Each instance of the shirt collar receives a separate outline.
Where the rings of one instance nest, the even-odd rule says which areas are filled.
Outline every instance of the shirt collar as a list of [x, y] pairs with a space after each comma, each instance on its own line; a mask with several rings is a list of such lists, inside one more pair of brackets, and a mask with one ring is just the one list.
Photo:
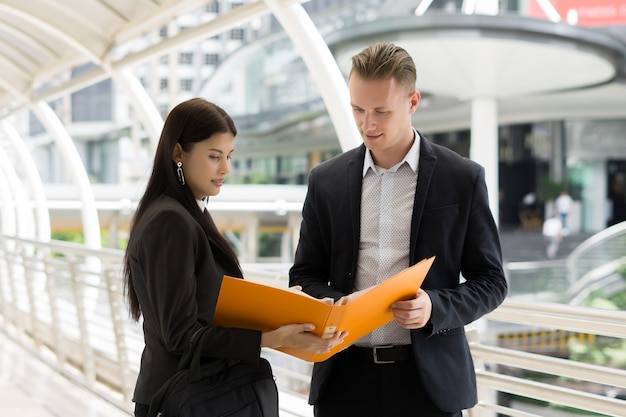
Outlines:
[[197, 203], [201, 211], [204, 211], [206, 207], [206, 201], [203, 199], [196, 199]]
[[[414, 140], [413, 144], [405, 156], [400, 162], [389, 170], [394, 171], [399, 167], [406, 161], [414, 172], [417, 172], [420, 150], [420, 137], [413, 128], [414, 136]], [[373, 160], [370, 150], [366, 148], [363, 170], [362, 174], [364, 178], [367, 172], [371, 168], [376, 174], [377, 168]]]

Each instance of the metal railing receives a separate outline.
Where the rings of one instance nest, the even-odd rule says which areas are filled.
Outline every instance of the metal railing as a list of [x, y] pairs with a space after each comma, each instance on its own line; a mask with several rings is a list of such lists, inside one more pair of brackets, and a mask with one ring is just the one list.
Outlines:
[[[130, 320], [122, 297], [121, 272], [122, 251], [106, 249], [92, 250], [80, 245], [54, 241], [46, 243], [0, 235], [0, 320], [4, 332], [11, 338], [31, 350], [59, 372], [90, 389], [131, 414], [131, 397], [143, 344], [141, 326]], [[517, 326], [610, 337], [623, 343], [626, 339], [626, 312], [601, 310], [548, 303], [519, 302], [507, 299], [502, 306], [471, 327], [471, 348], [476, 362], [480, 396], [480, 403], [468, 413], [471, 417], [502, 415], [531, 417], [544, 415], [520, 410], [519, 402], [512, 406], [501, 400], [502, 393], [515, 396], [517, 402], [522, 397], [610, 416], [626, 415], [626, 401], [616, 396], [626, 394], [626, 371], [612, 366], [591, 365], [549, 355], [507, 347], [498, 342], [498, 335], [515, 330]], [[272, 363], [281, 392], [282, 416], [312, 416], [311, 408], [306, 404], [312, 365], [271, 349], [263, 352]], [[286, 265], [243, 265], [246, 278], [273, 285], [286, 286]], [[535, 372], [552, 375], [539, 381], [529, 380], [528, 373]], [[603, 386], [603, 392], [589, 392], [588, 385]], [[561, 381], [569, 381], [568, 386], [563, 386]]]
[[[475, 362], [481, 365], [477, 371], [477, 379], [480, 387], [537, 400], [608, 416], [626, 416], [626, 369], [590, 364], [542, 354], [484, 344], [479, 341], [471, 346]], [[539, 332], [547, 330], [569, 331], [587, 335], [604, 336], [620, 340], [622, 348], [626, 348], [626, 311], [615, 311], [594, 309], [549, 303], [532, 303], [507, 300], [503, 305], [485, 317], [489, 321], [535, 327]], [[480, 396], [480, 401], [476, 409], [494, 411], [511, 416], [539, 417], [543, 414], [534, 414], [520, 411], [519, 403], [515, 408], [504, 406], [493, 401], [489, 395]], [[534, 380], [523, 377], [531, 373], [540, 373], [542, 377]], [[569, 333], [564, 333], [568, 337], [576, 337]], [[596, 392], [589, 391], [591, 385]]]
[[538, 261], [510, 262], [505, 265], [505, 271], [509, 284], [509, 296], [536, 301], [544, 301], [562, 303], [578, 303], [582, 300], [592, 291], [606, 285], [618, 285], [621, 279], [614, 276], [617, 269], [622, 265], [626, 264], [626, 222], [622, 222], [596, 233], [578, 246], [564, 259]]

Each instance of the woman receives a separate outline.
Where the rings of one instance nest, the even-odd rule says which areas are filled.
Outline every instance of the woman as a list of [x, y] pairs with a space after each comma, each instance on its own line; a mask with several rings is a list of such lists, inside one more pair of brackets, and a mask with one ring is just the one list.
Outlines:
[[152, 173], [134, 216], [130, 237], [125, 257], [124, 274], [125, 289], [131, 317], [137, 321], [142, 315], [145, 346], [134, 394], [135, 416], [146, 416], [151, 398], [164, 382], [173, 375], [192, 334], [201, 327], [209, 327], [202, 357], [236, 359], [258, 364], [262, 347], [292, 346], [316, 352], [324, 352], [342, 341], [343, 334], [338, 334], [327, 340], [311, 334], [312, 324], [290, 324], [268, 332], [247, 329], [211, 327], [223, 275], [242, 277], [236, 255], [220, 233], [205, 207], [206, 198], [218, 194], [229, 169], [236, 129], [232, 120], [223, 109], [201, 98], [195, 98], [177, 105], [166, 119], [155, 156]]

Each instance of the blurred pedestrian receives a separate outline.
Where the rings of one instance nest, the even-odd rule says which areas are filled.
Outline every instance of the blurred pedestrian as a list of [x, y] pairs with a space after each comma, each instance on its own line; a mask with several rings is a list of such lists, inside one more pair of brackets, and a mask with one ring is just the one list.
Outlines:
[[555, 202], [555, 207], [559, 217], [560, 215], [562, 232], [566, 235], [569, 231], [568, 226], [568, 216], [571, 210], [573, 204], [573, 200], [567, 191], [563, 190]]
[[546, 254], [549, 259], [555, 258], [562, 240], [562, 222], [557, 216], [546, 219], [543, 225], [542, 232], [544, 239], [546, 243]]

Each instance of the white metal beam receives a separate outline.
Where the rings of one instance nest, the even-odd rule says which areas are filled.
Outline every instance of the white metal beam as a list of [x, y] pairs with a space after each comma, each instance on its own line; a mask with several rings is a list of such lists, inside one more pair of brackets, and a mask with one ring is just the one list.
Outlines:
[[155, 154], [158, 142], [163, 125], [163, 120], [155, 104], [144, 87], [136, 76], [132, 73], [130, 69], [126, 68], [119, 71], [112, 69], [111, 70], [117, 83], [122, 86], [129, 95], [134, 109], [136, 111], [143, 123], [143, 127], [147, 130], [151, 147], [151, 155]]
[[0, 79], [0, 86], [14, 95], [20, 97], [27, 93], [30, 86], [30, 82], [23, 70], [16, 66], [14, 62], [8, 60], [4, 57], [0, 55], [0, 67], [3, 75]]
[[274, 0], [264, 0], [293, 42], [303, 59], [319, 89], [338, 137], [341, 147], [343, 151], [356, 147], [362, 142], [355, 123], [350, 107], [349, 92], [344, 78], [333, 56], [324, 40], [307, 13], [299, 3], [285, 3]]
[[0, 233], [11, 236], [17, 236], [17, 222], [15, 206], [17, 201], [13, 195], [12, 187], [10, 186], [8, 177], [4, 170], [0, 166]]
[[9, 140], [18, 156], [19, 162], [23, 168], [26, 175], [25, 179], [30, 186], [29, 188], [32, 192], [32, 198], [36, 204], [34, 208], [36, 223], [36, 236], [39, 241], [49, 241], [51, 236], [50, 217], [43, 185], [40, 174], [30, 152], [21, 138], [13, 126], [6, 119], [0, 122], [0, 127]]
[[414, 11], [415, 16], [422, 16], [426, 12], [433, 2], [433, 0], [421, 0], [421, 1]]
[[[68, 19], [67, 13], [62, 15], [58, 5], [51, 5], [47, 8], [43, 8], [43, 3], [36, 8], [29, 8], [25, 2], [18, 0], [13, 0], [9, 1], [5, 0], [0, 6], [0, 11], [13, 16], [29, 24], [33, 25], [43, 32], [62, 41], [70, 47], [84, 55], [94, 62], [99, 63], [102, 55], [106, 52], [109, 46], [109, 42], [102, 34], [95, 31], [96, 27], [86, 22], [81, 18]], [[69, 20], [68, 24], [60, 25], [56, 22]]]
[[8, 187], [9, 195], [13, 197], [9, 206], [9, 210], [13, 209], [15, 214], [14, 218], [16, 227], [14, 231], [15, 235], [22, 238], [33, 238], [33, 221], [32, 210], [29, 204], [24, 185], [16, 171], [12, 162], [7, 156], [7, 152], [0, 152], [0, 173], [5, 179]]
[[85, 243], [86, 247], [100, 249], [101, 245], [100, 226], [93, 191], [85, 167], [75, 146], [69, 134], [57, 116], [47, 103], [40, 101], [32, 105], [31, 109], [37, 116], [48, 132], [54, 139], [56, 146], [59, 150], [79, 190], [81, 205], [81, 214]]
[[550, 0], [536, 0], [537, 3], [542, 10], [546, 15], [549, 20], [553, 22], [560, 22], [562, 18]]

